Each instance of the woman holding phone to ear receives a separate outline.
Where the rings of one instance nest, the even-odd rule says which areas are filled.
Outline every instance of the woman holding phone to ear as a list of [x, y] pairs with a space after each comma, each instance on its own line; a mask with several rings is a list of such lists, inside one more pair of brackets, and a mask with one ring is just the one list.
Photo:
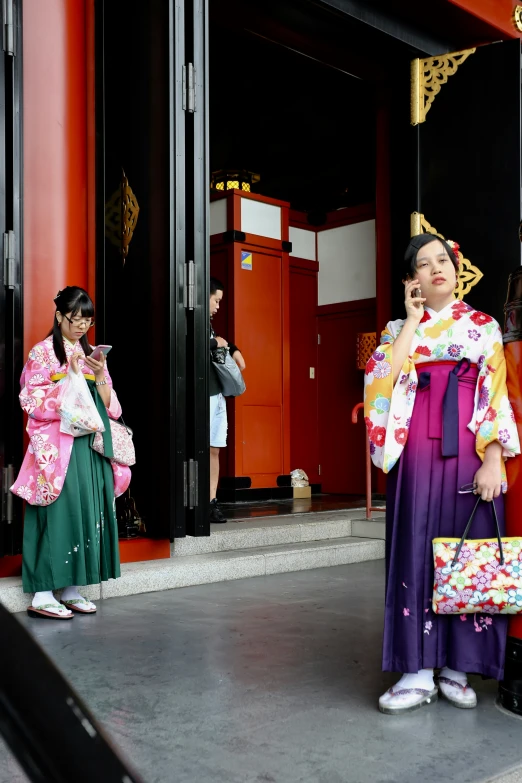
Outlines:
[[[79, 587], [119, 577], [120, 570], [115, 498], [125, 492], [130, 482], [130, 468], [111, 462], [112, 448], [109, 418], [118, 419], [122, 411], [109, 375], [103, 350], [94, 353], [86, 334], [94, 323], [94, 306], [87, 292], [78, 287], [68, 286], [55, 297], [56, 310], [52, 329], [47, 337], [32, 348], [21, 376], [20, 406], [28, 415], [27, 429], [30, 441], [20, 472], [11, 491], [27, 502], [24, 525], [22, 578], [25, 592], [35, 592], [29, 611], [29, 616], [63, 620], [72, 618], [73, 612], [89, 614], [96, 612], [96, 606], [81, 595]], [[84, 375], [105, 428], [103, 435], [106, 458], [91, 448], [92, 435], [74, 437], [60, 431], [60, 380], [66, 376], [69, 368]], [[61, 588], [60, 602], [52, 593]]]
[[[439, 692], [456, 707], [475, 708], [477, 696], [466, 679], [469, 672], [500, 680], [503, 675], [508, 618], [493, 611], [486, 615], [433, 613], [432, 602], [434, 579], [432, 539], [439, 537], [461, 537], [478, 496], [487, 502], [479, 504], [473, 525], [473, 539], [492, 535], [492, 510], [487, 504], [495, 499], [501, 530], [504, 524], [502, 493], [507, 490], [504, 460], [521, 453], [516, 424], [507, 393], [502, 334], [497, 321], [456, 298], [460, 256], [457, 246], [430, 234], [412, 236], [405, 255], [403, 277], [405, 318], [389, 322], [382, 334], [381, 343], [368, 362], [365, 377], [365, 416], [373, 462], [388, 474], [386, 514], [386, 586], [383, 670], [402, 673], [402, 678], [379, 698], [379, 709], [386, 714], [401, 714], [435, 702]], [[452, 592], [454, 607], [472, 605], [474, 592], [483, 586], [478, 575], [455, 580]], [[491, 574], [491, 587], [503, 591]], [[436, 668], [441, 670], [437, 681], [433, 678]]]

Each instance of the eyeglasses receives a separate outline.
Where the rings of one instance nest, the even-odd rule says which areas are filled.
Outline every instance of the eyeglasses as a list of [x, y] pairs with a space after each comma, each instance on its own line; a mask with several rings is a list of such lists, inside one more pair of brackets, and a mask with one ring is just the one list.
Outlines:
[[87, 329], [91, 328], [95, 323], [94, 319], [90, 318], [74, 317], [70, 319], [67, 315], [63, 315], [69, 322], [72, 326], [77, 327], [85, 325]]

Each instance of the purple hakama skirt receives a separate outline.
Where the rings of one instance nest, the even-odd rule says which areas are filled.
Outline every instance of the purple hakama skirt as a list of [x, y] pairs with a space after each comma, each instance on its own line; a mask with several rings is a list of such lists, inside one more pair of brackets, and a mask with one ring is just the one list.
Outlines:
[[[500, 680], [503, 676], [508, 616], [487, 614], [442, 616], [434, 613], [431, 609], [434, 577], [432, 539], [439, 537], [461, 537], [476, 500], [473, 494], [457, 494], [461, 487], [472, 482], [481, 462], [475, 450], [475, 436], [467, 427], [473, 415], [478, 369], [473, 365], [458, 381], [458, 410], [454, 410], [453, 437], [458, 425], [458, 456], [443, 457], [443, 402], [450, 374], [455, 368], [453, 361], [418, 365], [419, 382], [407, 442], [401, 457], [388, 476], [386, 518], [386, 592], [383, 652], [383, 671], [414, 673], [424, 668], [438, 668], [446, 666], [458, 671], [480, 674]], [[490, 503], [480, 503], [469, 536], [479, 538], [495, 535]], [[495, 500], [501, 531], [505, 535], [503, 496]]]

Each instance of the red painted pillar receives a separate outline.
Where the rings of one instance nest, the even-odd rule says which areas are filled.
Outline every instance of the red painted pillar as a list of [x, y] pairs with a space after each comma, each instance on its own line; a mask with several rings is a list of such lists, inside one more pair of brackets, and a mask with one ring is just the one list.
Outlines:
[[[506, 308], [505, 337], [505, 351], [507, 367], [507, 378], [509, 398], [513, 407], [519, 437], [522, 443], [522, 268], [510, 275]], [[499, 702], [507, 709], [522, 716], [522, 615], [510, 617], [506, 655], [505, 674], [499, 688]], [[520, 513], [522, 505], [522, 456], [507, 460], [507, 476], [509, 489], [506, 495], [506, 523], [508, 536], [522, 536], [522, 519]]]
[[58, 290], [69, 284], [84, 286], [94, 296], [94, 41], [93, 0], [23, 0], [23, 19], [24, 203], [24, 238], [24, 344], [26, 353], [33, 344], [44, 337], [52, 324], [53, 300]]

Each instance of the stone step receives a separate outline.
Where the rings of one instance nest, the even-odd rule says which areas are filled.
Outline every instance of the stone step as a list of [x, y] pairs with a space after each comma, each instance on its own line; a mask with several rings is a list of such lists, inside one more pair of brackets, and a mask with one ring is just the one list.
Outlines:
[[352, 536], [366, 538], [378, 539], [385, 540], [385, 522], [384, 515], [380, 514], [370, 520], [364, 519], [366, 518], [352, 520]]
[[[172, 557], [181, 557], [218, 552], [247, 549], [258, 547], [336, 539], [352, 535], [352, 516], [360, 515], [360, 510], [355, 513], [345, 512], [323, 513], [269, 517], [228, 522], [222, 525], [211, 525], [211, 535], [207, 537], [193, 537], [189, 536], [175, 540], [171, 547]], [[363, 535], [358, 537], [376, 537]]]
[[[224, 581], [368, 561], [384, 558], [384, 541], [347, 536], [334, 538], [324, 541], [310, 541], [255, 547], [234, 551], [214, 552], [162, 560], [123, 564], [121, 578], [104, 583], [103, 588], [104, 598], [130, 595]], [[12, 612], [24, 611], [30, 603], [30, 597], [22, 592], [21, 577], [3, 578], [0, 583], [0, 601]], [[90, 600], [99, 600], [99, 585], [91, 585], [81, 592]]]

